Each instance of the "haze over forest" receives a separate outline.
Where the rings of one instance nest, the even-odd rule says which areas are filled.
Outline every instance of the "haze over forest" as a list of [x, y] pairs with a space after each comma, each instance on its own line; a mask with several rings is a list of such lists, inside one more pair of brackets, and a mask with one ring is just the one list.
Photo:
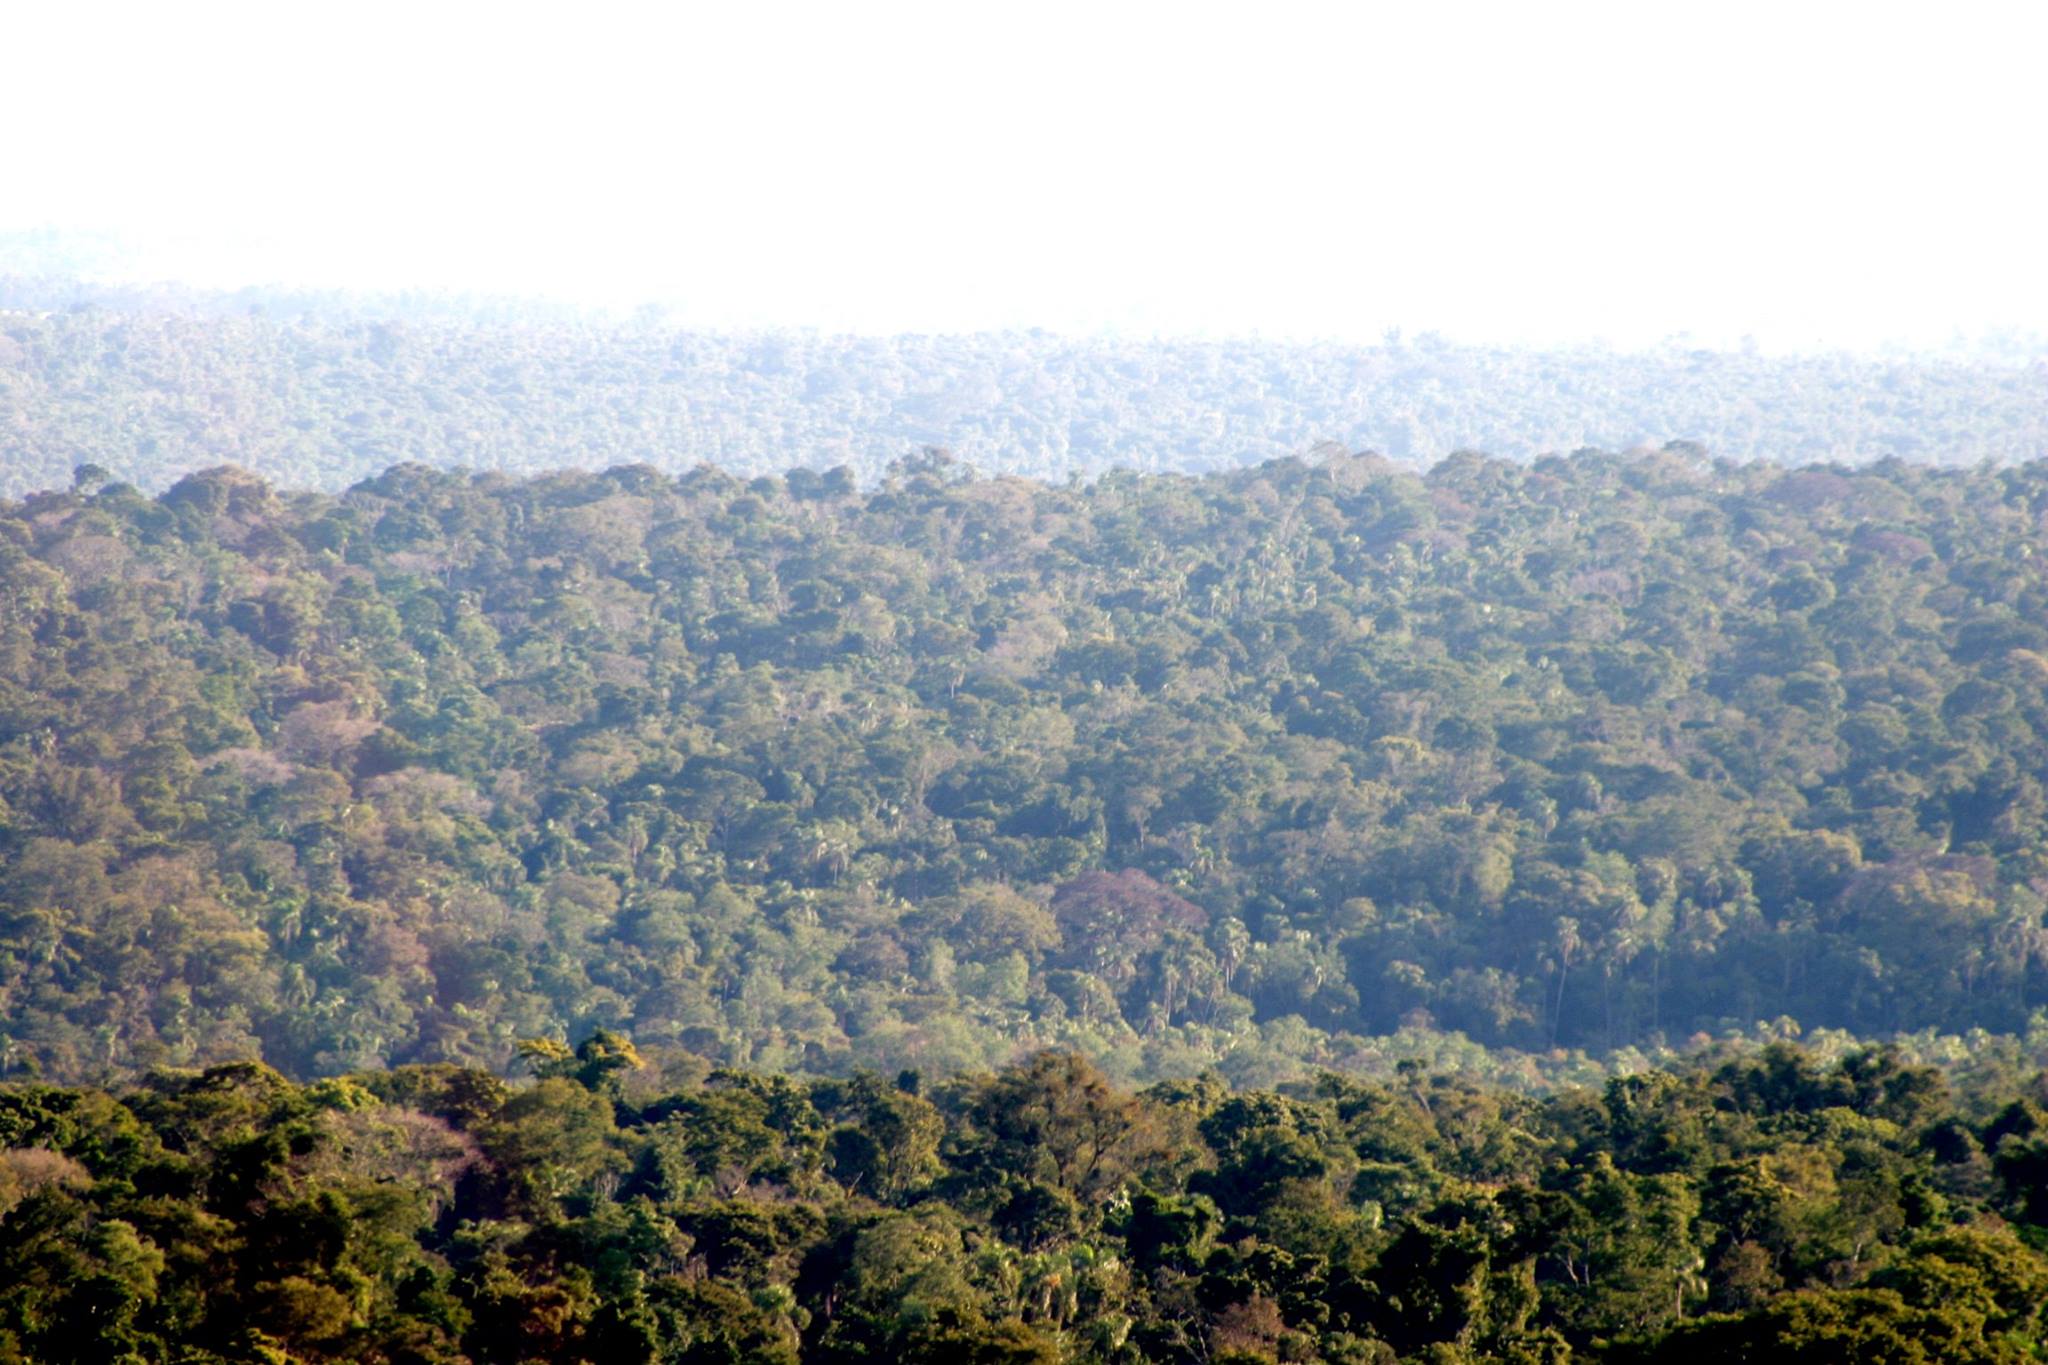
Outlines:
[[288, 484], [336, 491], [402, 461], [512, 473], [644, 463], [675, 473], [705, 461], [747, 475], [846, 465], [871, 483], [891, 461], [925, 446], [945, 447], [978, 470], [1058, 481], [1120, 468], [1189, 472], [1230, 469], [1323, 447], [1381, 453], [1413, 469], [1464, 448], [1525, 461], [1543, 454], [1689, 441], [1729, 459], [1860, 464], [1887, 458], [1942, 465], [2027, 459], [2048, 450], [2048, 362], [1917, 356], [1778, 356], [1697, 348], [1533, 350], [1391, 335], [1372, 345], [1060, 337], [1044, 332], [869, 337], [784, 331], [730, 334], [684, 330], [651, 313], [621, 320], [566, 307], [446, 298], [372, 299], [248, 289], [232, 294], [0, 278], [0, 494], [64, 485], [81, 462], [153, 491], [214, 464], [236, 463]]
[[2040, 267], [2039, 6], [1373, 6], [960, 5], [167, 7], [86, 0], [7, 12], [0, 203], [0, 1365], [1479, 1365], [2039, 1365], [2048, 1340], [2048, 276]]

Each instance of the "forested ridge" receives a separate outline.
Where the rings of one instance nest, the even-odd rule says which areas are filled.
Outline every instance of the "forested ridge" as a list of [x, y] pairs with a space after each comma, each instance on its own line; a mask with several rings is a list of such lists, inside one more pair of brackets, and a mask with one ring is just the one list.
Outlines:
[[1886, 1049], [1859, 1051], [1826, 1068], [1785, 1045], [1536, 1100], [1407, 1069], [1379, 1084], [1327, 1073], [1276, 1091], [1233, 1092], [1212, 1076], [1122, 1091], [1068, 1053], [936, 1083], [914, 1074], [813, 1079], [643, 1062], [628, 1041], [601, 1031], [575, 1049], [536, 1041], [525, 1048], [530, 1083], [440, 1065], [293, 1083], [256, 1063], [160, 1073], [117, 1091], [0, 1086], [0, 1359], [53, 1365], [139, 1359], [227, 1365], [340, 1360], [398, 1365], [903, 1361], [906, 1365], [1277, 1362], [1881, 1362], [2014, 1365], [2041, 1357], [2048, 1284], [2048, 1115], [2040, 1080], [1959, 1094]]
[[1428, 334], [1371, 345], [1064, 337], [1041, 332], [882, 337], [692, 332], [652, 315], [627, 319], [478, 300], [384, 300], [146, 290], [0, 278], [0, 496], [64, 483], [75, 463], [93, 462], [153, 493], [187, 473], [231, 461], [283, 485], [336, 491], [403, 461], [521, 474], [644, 462], [676, 474], [704, 460], [746, 475], [849, 465], [869, 484], [905, 449], [944, 444], [981, 469], [1058, 481], [1128, 467], [1188, 473], [1235, 468], [1333, 443], [1419, 465], [1460, 447], [1526, 460], [1549, 452], [1695, 439], [1724, 456], [1796, 464], [1901, 458], [1929, 464], [2048, 456], [2048, 365], [2022, 345], [2009, 363], [1924, 356], [1774, 356], [1673, 345], [1635, 353], [1590, 347], [1544, 350], [1459, 344]]
[[1123, 1081], [1218, 1073], [1256, 1087], [1321, 1067], [1385, 1076], [1405, 1056], [1533, 1087], [1757, 1032], [1833, 1029], [2012, 1061], [2044, 1054], [2048, 605], [2041, 542], [2048, 468], [1777, 468], [1716, 462], [1687, 448], [1514, 463], [1462, 454], [1418, 477], [1369, 456], [1283, 461], [1209, 478], [1113, 473], [1088, 486], [976, 477], [938, 451], [900, 462], [866, 491], [845, 470], [743, 480], [706, 467], [674, 480], [644, 465], [520, 480], [401, 466], [339, 495], [282, 490], [232, 468], [191, 476], [154, 499], [85, 468], [75, 487], [0, 506], [0, 1069], [76, 1081], [257, 1056], [301, 1079], [411, 1062], [507, 1067], [518, 1038], [619, 1029], [644, 1049], [775, 1071], [974, 1071], [1044, 1046], [1082, 1052]]

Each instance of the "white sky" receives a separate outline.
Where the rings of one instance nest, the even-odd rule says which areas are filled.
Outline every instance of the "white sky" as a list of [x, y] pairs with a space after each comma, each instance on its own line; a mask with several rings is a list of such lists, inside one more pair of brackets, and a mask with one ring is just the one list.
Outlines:
[[2048, 331], [2048, 103], [2042, 99], [2048, 4], [1498, 4], [1280, 5], [986, 3], [593, 5], [109, 4], [16, 0], [0, 16], [0, 227], [109, 230], [143, 246], [137, 272], [210, 284], [271, 283], [470, 289], [617, 303], [663, 298], [684, 323], [891, 331], [1007, 326], [1376, 338], [1390, 324], [1477, 340], [1650, 342], [1683, 331], [1713, 342], [1754, 334], [1770, 346], [1932, 344], [1993, 328]]

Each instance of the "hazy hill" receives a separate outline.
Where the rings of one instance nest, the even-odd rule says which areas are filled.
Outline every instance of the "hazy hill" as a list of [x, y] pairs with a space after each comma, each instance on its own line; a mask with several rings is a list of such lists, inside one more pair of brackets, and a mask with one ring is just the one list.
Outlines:
[[15, 281], [1, 286], [0, 494], [64, 485], [74, 464], [92, 462], [152, 492], [197, 469], [229, 460], [291, 485], [337, 491], [398, 461], [526, 474], [642, 461], [673, 474], [706, 460], [743, 474], [846, 465], [871, 481], [890, 460], [926, 445], [946, 446], [981, 470], [1059, 480], [1120, 467], [1189, 472], [1234, 468], [1332, 443], [1421, 466], [1462, 447], [1522, 460], [1552, 452], [1693, 440], [1726, 457], [1793, 463], [1899, 458], [1944, 465], [2037, 458], [2048, 452], [2048, 367], [1836, 355], [1793, 359], [1701, 350], [1543, 352], [1456, 345], [1432, 337], [1368, 346], [1080, 339], [1034, 333], [876, 338], [796, 334], [712, 335], [678, 330], [651, 318], [627, 321], [477, 301], [165, 293]]

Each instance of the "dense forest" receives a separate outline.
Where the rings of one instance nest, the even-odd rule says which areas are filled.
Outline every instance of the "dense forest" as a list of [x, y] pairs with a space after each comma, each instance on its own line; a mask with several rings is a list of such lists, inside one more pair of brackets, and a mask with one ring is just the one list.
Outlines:
[[336, 491], [403, 461], [524, 475], [643, 462], [675, 475], [705, 460], [747, 476], [848, 465], [869, 485], [904, 451], [939, 443], [982, 470], [1059, 481], [1125, 467], [1188, 473], [1233, 469], [1332, 443], [1418, 466], [1459, 447], [1525, 460], [1550, 452], [1696, 440], [1722, 456], [1784, 463], [2021, 460], [2048, 456], [2048, 364], [1926, 357], [1772, 356], [1674, 346], [1634, 354], [1597, 348], [1551, 351], [1460, 345], [1427, 334], [1374, 346], [1060, 337], [1042, 333], [884, 337], [693, 333], [653, 315], [623, 319], [471, 300], [356, 300], [262, 294], [211, 295], [0, 278], [0, 497], [63, 484], [76, 463], [94, 463], [150, 492], [208, 466], [236, 462], [281, 485]]
[[228, 1365], [355, 1360], [373, 1365], [898, 1362], [910, 1365], [1541, 1362], [2017, 1365], [2042, 1358], [2048, 1285], [2048, 1099], [2039, 1082], [1961, 1094], [1885, 1049], [1858, 1052], [1825, 1069], [1784, 1045], [1538, 1100], [1405, 1070], [1381, 1084], [1327, 1073], [1276, 1091], [1232, 1091], [1212, 1076], [1120, 1091], [1072, 1054], [1045, 1054], [978, 1077], [817, 1078], [645, 1065], [628, 1041], [600, 1032], [579, 1045], [529, 1043], [530, 1083], [448, 1066], [407, 1067], [295, 1085], [261, 1064], [162, 1072], [121, 1091], [0, 1087], [0, 1360], [56, 1365], [152, 1360]]
[[413, 1063], [507, 1068], [520, 1038], [619, 1030], [650, 1056], [816, 1076], [984, 1071], [1044, 1047], [1082, 1053], [1123, 1084], [1216, 1074], [1258, 1088], [1324, 1068], [1387, 1077], [1405, 1057], [1528, 1088], [1623, 1071], [1727, 1037], [1833, 1029], [2005, 1067], [2048, 1058], [2048, 555], [2048, 464], [1963, 469], [1736, 466], [1682, 447], [1515, 463], [1462, 454], [1419, 476], [1368, 456], [1289, 459], [1207, 478], [1114, 473], [1084, 486], [976, 476], [940, 451], [899, 461], [871, 488], [843, 469], [754, 478], [633, 466], [520, 480], [400, 465], [339, 495], [283, 490], [235, 468], [193, 475], [153, 498], [86, 466], [70, 488], [0, 505], [0, 1070], [78, 1084], [257, 1057], [300, 1080]]

